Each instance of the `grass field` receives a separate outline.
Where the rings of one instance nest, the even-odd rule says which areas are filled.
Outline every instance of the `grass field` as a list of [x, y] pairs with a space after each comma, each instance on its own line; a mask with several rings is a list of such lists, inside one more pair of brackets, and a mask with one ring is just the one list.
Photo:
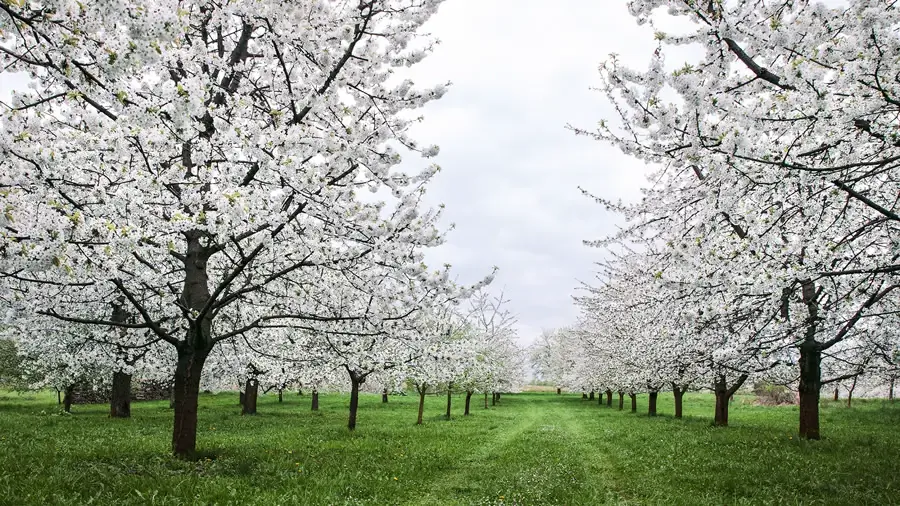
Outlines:
[[[384, 406], [378, 396], [362, 396], [358, 431], [350, 435], [345, 427], [348, 396], [322, 395], [320, 412], [309, 412], [309, 397], [287, 395], [282, 405], [272, 396], [261, 396], [258, 417], [240, 417], [235, 393], [201, 397], [199, 447], [208, 457], [194, 463], [168, 457], [171, 417], [167, 403], [134, 403], [132, 420], [108, 419], [106, 405], [74, 406], [72, 415], [60, 415], [53, 394], [23, 396], [7, 393], [0, 395], [0, 504], [267, 504], [405, 504], [900, 504], [900, 406], [878, 401], [858, 401], [852, 409], [825, 401], [822, 411], [824, 441], [800, 441], [795, 437], [796, 407], [755, 407], [742, 397], [733, 402], [729, 428], [710, 427], [713, 397], [702, 394], [687, 395], [684, 420], [671, 419], [671, 396], [660, 395], [659, 418], [623, 413], [570, 394], [536, 393], [503, 396], [502, 405], [486, 410], [473, 399], [473, 416], [461, 417], [462, 398], [455, 399], [460, 417], [443, 421], [443, 397], [429, 397], [424, 426], [415, 426], [416, 397], [393, 396]], [[638, 408], [647, 408], [642, 395]]]

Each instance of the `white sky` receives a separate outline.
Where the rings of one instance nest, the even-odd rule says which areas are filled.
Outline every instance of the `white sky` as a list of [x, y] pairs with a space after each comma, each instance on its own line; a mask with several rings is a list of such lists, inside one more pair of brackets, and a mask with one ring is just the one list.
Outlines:
[[[434, 160], [407, 159], [408, 168], [435, 161], [444, 168], [428, 189], [428, 205], [446, 204], [444, 224], [456, 223], [447, 244], [427, 255], [432, 266], [450, 262], [460, 281], [468, 284], [484, 277], [495, 264], [501, 269], [490, 291], [503, 291], [519, 321], [520, 341], [531, 342], [544, 330], [572, 323], [577, 313], [570, 300], [579, 280], [592, 280], [593, 264], [601, 253], [581, 245], [583, 240], [599, 238], [613, 231], [617, 219], [579, 193], [578, 185], [607, 198], [629, 200], [637, 197], [645, 170], [641, 163], [622, 155], [615, 148], [575, 135], [564, 127], [568, 123], [591, 130], [601, 119], [614, 120], [617, 116], [601, 93], [588, 89], [599, 84], [597, 67], [611, 53], [617, 53], [624, 64], [643, 69], [656, 46], [650, 26], [638, 27], [623, 0], [448, 0], [425, 28], [443, 41], [431, 56], [411, 70], [411, 77], [421, 86], [453, 81], [448, 95], [424, 109], [425, 121], [413, 131], [420, 145], [439, 144], [442, 153]], [[10, 89], [23, 83], [10, 75], [0, 75], [0, 98], [6, 100]], [[684, 62], [668, 61], [669, 66], [680, 67]]]

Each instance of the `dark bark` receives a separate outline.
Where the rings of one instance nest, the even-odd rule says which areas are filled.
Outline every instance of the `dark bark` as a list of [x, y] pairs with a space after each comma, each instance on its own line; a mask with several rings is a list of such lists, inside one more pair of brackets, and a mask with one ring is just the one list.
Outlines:
[[129, 418], [131, 414], [130, 408], [131, 404], [131, 387], [132, 375], [117, 370], [113, 375], [110, 403], [110, 417], [117, 418]]
[[253, 415], [257, 414], [257, 405], [259, 381], [255, 378], [247, 378], [245, 386], [245, 392], [244, 401], [242, 407], [242, 415]]
[[487, 409], [489, 408], [488, 401], [488, 394], [486, 391], [484, 394], [484, 408]]
[[71, 406], [73, 402], [74, 388], [76, 387], [73, 385], [67, 385], [64, 391], [64, 395], [63, 400], [64, 411], [71, 414]]
[[604, 396], [602, 392], [598, 394], [598, 405], [602, 406], [604, 402]]
[[624, 409], [624, 395], [625, 395], [623, 391], [618, 391], [618, 400], [619, 398], [618, 406], [618, 410], [621, 411]]
[[648, 397], [648, 416], [652, 417], [657, 415], [657, 405], [658, 391], [650, 391]]
[[592, 389], [589, 394], [589, 400], [594, 400], [595, 398], [595, 393]]
[[388, 390], [385, 388], [382, 393], [382, 403], [388, 403]]
[[419, 401], [418, 412], [417, 425], [421, 425], [423, 422], [424, 404], [425, 400], [425, 396], [427, 389], [427, 385], [423, 385], [420, 387], [416, 387], [419, 394]]
[[799, 415], [799, 436], [806, 439], [820, 439], [819, 414], [819, 400], [821, 384], [821, 351], [817, 342], [805, 341], [800, 348]]
[[834, 390], [833, 397], [833, 401], [835, 401], [835, 402], [839, 400], [839, 387], [836, 386]]
[[452, 383], [448, 383], [447, 394], [446, 417], [447, 421], [451, 419], [451, 414], [452, 392]]
[[583, 400], [587, 400], [588, 398], [587, 394], [584, 391], [582, 394], [582, 398]]
[[896, 382], [895, 378], [891, 378], [889, 390], [889, 401], [893, 402], [895, 398], [895, 382]]
[[852, 404], [852, 396], [856, 386], [857, 382], [858, 376], [855, 376], [852, 382], [850, 387], [848, 388], [847, 407], [850, 408]]
[[357, 417], [359, 398], [359, 386], [365, 382], [365, 375], [358, 374], [352, 371], [350, 372], [351, 384], [350, 405], [350, 409], [348, 423], [348, 429], [352, 431], [356, 428]]
[[178, 348], [178, 361], [175, 373], [175, 398], [172, 448], [175, 456], [185, 458], [193, 456], [196, 451], [197, 422], [199, 391], [202, 369], [209, 351], [192, 349], [185, 345]]
[[613, 394], [612, 390], [608, 389], [606, 391], [606, 401], [607, 407], [612, 407], [612, 394]]
[[318, 411], [319, 409], [319, 395], [317, 389], [314, 388], [312, 391], [311, 398], [311, 410], [314, 411]]
[[629, 395], [631, 402], [631, 412], [636, 414], [637, 410], [637, 395], [634, 393], [630, 393], [627, 395]]
[[281, 403], [283, 402], [283, 389], [278, 389], [278, 402]]
[[494, 393], [492, 393], [492, 406], [496, 406], [497, 400], [497, 395], [494, 391]]
[[729, 414], [729, 400], [733, 395], [743, 384], [749, 375], [742, 373], [731, 387], [728, 387], [726, 376], [718, 376], [714, 384], [714, 391], [716, 400], [714, 422], [715, 426], [727, 426]]
[[61, 392], [57, 387], [56, 391], [57, 395], [57, 403], [59, 406], [62, 402], [62, 399]]
[[556, 390], [557, 395], [561, 395], [561, 388], [558, 387]]
[[169, 409], [174, 409], [175, 405], [175, 398], [174, 381], [171, 386], [169, 388]]
[[246, 394], [244, 390], [245, 387], [242, 386], [242, 388], [239, 393], [239, 405], [242, 406], [246, 403], [245, 402]]
[[468, 416], [470, 413], [470, 401], [473, 393], [472, 391], [468, 391], [466, 392], [465, 403], [464, 416]]
[[672, 385], [673, 389], [674, 399], [675, 418], [682, 418], [683, 412], [683, 398], [686, 388], [680, 388], [677, 384], [673, 383]]

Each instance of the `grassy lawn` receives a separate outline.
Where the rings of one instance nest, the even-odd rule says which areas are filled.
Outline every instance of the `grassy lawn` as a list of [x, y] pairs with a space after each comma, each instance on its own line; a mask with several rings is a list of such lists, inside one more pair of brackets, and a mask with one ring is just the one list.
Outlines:
[[[795, 438], [796, 407], [753, 407], [745, 397], [733, 402], [729, 428], [710, 427], [714, 398], [701, 394], [685, 396], [685, 420], [670, 419], [672, 396], [660, 394], [659, 418], [620, 412], [570, 394], [536, 393], [503, 396], [502, 405], [485, 410], [479, 398], [473, 400], [473, 416], [461, 417], [462, 397], [454, 398], [459, 416], [450, 422], [442, 420], [444, 397], [428, 398], [425, 426], [415, 426], [416, 396], [393, 396], [385, 406], [377, 396], [362, 396], [358, 430], [351, 435], [345, 428], [348, 396], [321, 395], [321, 412], [309, 411], [309, 396], [286, 395], [282, 405], [272, 395], [260, 397], [258, 417], [240, 417], [236, 392], [201, 397], [199, 447], [209, 457], [194, 463], [169, 458], [171, 414], [167, 403], [134, 403], [132, 420], [108, 420], [106, 405], [73, 406], [73, 415], [60, 415], [54, 394], [26, 395], [0, 393], [0, 504], [407, 504], [900, 504], [900, 403], [892, 406], [880, 401], [858, 401], [852, 409], [824, 401], [822, 415], [824, 440], [809, 442]], [[646, 409], [645, 396], [639, 397], [639, 409]]]

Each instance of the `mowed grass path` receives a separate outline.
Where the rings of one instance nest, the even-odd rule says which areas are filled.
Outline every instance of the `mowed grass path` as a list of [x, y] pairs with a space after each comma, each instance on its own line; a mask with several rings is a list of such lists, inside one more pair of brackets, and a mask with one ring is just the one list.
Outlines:
[[[335, 504], [407, 505], [468, 504], [900, 504], [900, 406], [878, 401], [857, 402], [852, 409], [825, 401], [822, 410], [824, 441], [800, 441], [794, 436], [797, 413], [794, 407], [765, 408], [750, 405], [747, 397], [733, 402], [729, 428], [710, 427], [713, 397], [703, 394], [687, 395], [684, 420], [671, 419], [671, 396], [661, 394], [658, 418], [632, 414], [618, 410], [579, 399], [581, 395], [544, 393], [504, 395], [500, 406], [484, 409], [481, 397], [473, 398], [473, 415], [462, 417], [462, 397], [454, 397], [454, 420], [443, 420], [444, 397], [428, 397], [424, 426], [415, 426], [416, 397], [393, 396], [383, 405], [379, 396], [362, 396], [358, 430], [351, 434], [345, 429], [348, 396], [322, 395], [320, 412], [309, 411], [309, 396], [286, 395], [282, 405], [272, 396], [261, 396], [258, 417], [240, 417], [236, 392], [201, 397], [199, 447], [208, 457], [192, 463], [168, 457], [171, 415], [166, 403], [134, 403], [132, 420], [109, 420], [106, 405], [75, 406], [73, 416], [60, 415], [52, 394], [22, 396], [6, 393], [0, 395], [0, 504]], [[640, 397], [639, 409], [646, 409], [645, 396]]]

